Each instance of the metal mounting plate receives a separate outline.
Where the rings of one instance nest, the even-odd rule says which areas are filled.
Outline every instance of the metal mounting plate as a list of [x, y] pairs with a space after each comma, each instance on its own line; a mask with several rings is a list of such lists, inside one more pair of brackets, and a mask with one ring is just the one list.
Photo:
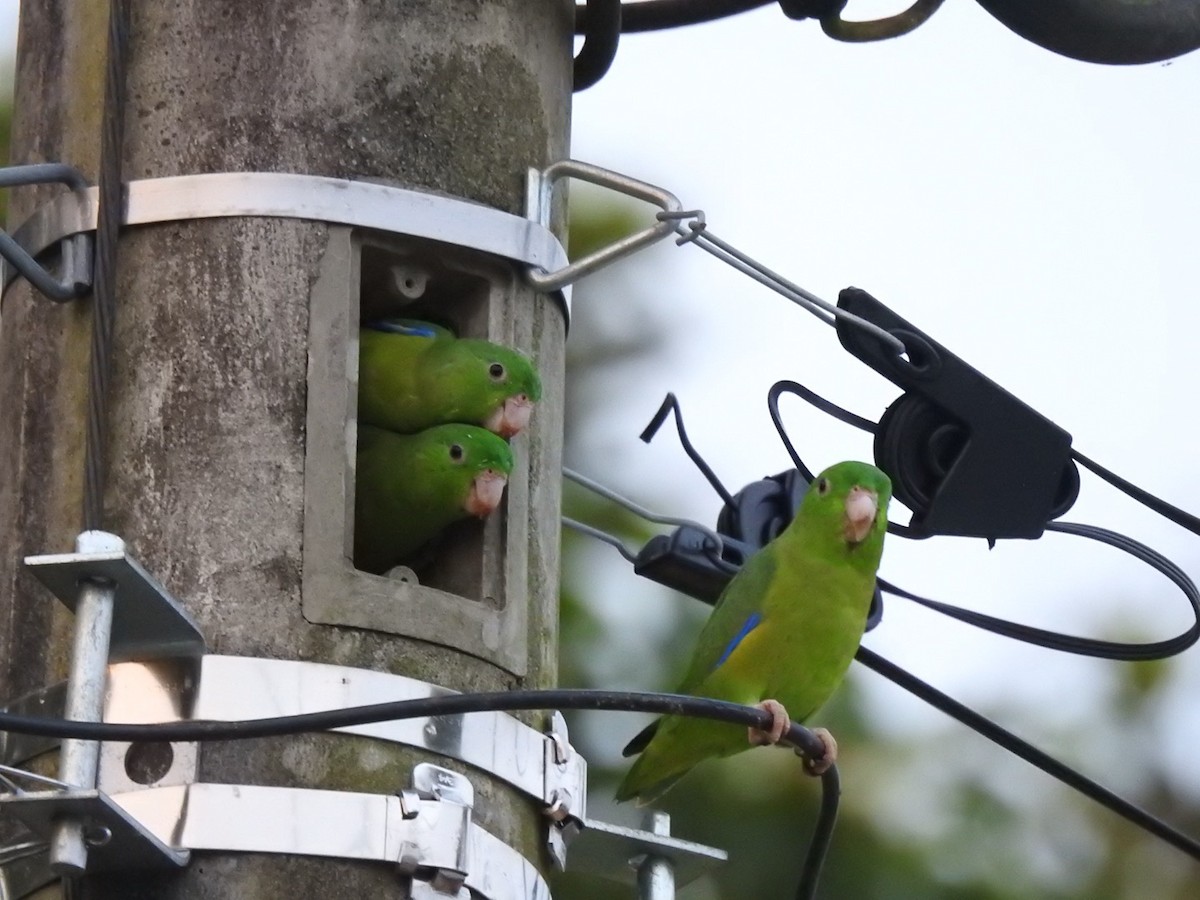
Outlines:
[[142, 658], [197, 657], [204, 652], [205, 642], [199, 627], [169, 593], [133, 559], [123, 552], [73, 553], [25, 557], [25, 566], [62, 602], [74, 612], [81, 580], [94, 579], [108, 580], [116, 585], [116, 599], [109, 659], [116, 661]]
[[672, 864], [676, 882], [681, 887], [728, 860], [728, 855], [725, 851], [697, 843], [636, 828], [588, 819], [583, 829], [571, 844], [570, 869], [630, 884], [637, 883], [637, 859], [648, 855], [663, 858]]
[[143, 826], [111, 798], [98, 789], [79, 791], [38, 791], [0, 797], [0, 811], [17, 819], [31, 831], [43, 838], [49, 839], [60, 819], [78, 819], [86, 823], [86, 829], [106, 829], [110, 836], [103, 842], [89, 843], [88, 866], [89, 872], [186, 865], [190, 855], [187, 849], [173, 848]]

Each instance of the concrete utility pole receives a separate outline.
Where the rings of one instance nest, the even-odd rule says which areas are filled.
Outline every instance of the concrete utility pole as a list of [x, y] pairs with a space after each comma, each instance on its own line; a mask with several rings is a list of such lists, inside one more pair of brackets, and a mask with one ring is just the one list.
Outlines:
[[[307, 545], [321, 515], [343, 520], [345, 508], [308, 509], [325, 490], [312, 487], [310, 368], [339, 335], [310, 334], [310, 296], [331, 286], [330, 251], [348, 232], [314, 221], [265, 217], [179, 220], [129, 229], [120, 241], [104, 528], [119, 535], [197, 621], [212, 653], [329, 663], [406, 675], [462, 691], [549, 687], [556, 678], [560, 458], [563, 406], [564, 316], [554, 301], [513, 281], [501, 306], [466, 312], [463, 320], [506, 337], [536, 359], [546, 388], [529, 432], [513, 442], [518, 461], [503, 516], [462, 539], [475, 548], [475, 603], [496, 602], [491, 586], [508, 578], [503, 604], [521, 607], [519, 639], [487, 656], [371, 626], [331, 608], [350, 599], [308, 596]], [[436, 0], [244, 2], [240, 0], [132, 0], [123, 180], [222, 172], [278, 172], [364, 180], [459, 197], [512, 213], [523, 212], [525, 170], [567, 156], [573, 3], [568, 0]], [[0, 347], [0, 701], [64, 679], [70, 654], [72, 618], [20, 565], [26, 555], [70, 551], [80, 527], [91, 300], [53, 305], [21, 281], [4, 296]], [[107, 4], [101, 0], [41, 0], [22, 4], [11, 162], [64, 161], [97, 178], [103, 110]], [[205, 852], [178, 872], [88, 875], [83, 896], [98, 898], [267, 898], [397, 896], [396, 873], [384, 864], [299, 856]], [[203, 782], [301, 787], [388, 794], [403, 788], [418, 751], [343, 734], [203, 745], [198, 769]], [[475, 820], [544, 868], [542, 814], [528, 799], [475, 771]], [[62, 188], [22, 188], [11, 195], [9, 223], [16, 226]], [[443, 576], [443, 589], [458, 594], [452, 572]], [[37, 896], [60, 896], [56, 885]]]

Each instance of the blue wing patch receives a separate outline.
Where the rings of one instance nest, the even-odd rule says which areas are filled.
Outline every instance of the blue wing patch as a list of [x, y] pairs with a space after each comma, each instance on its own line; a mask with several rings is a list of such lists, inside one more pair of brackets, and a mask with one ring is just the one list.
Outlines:
[[363, 327], [373, 330], [410, 336], [435, 338], [439, 335], [433, 327], [413, 320], [397, 319], [379, 319], [366, 323]]
[[712, 669], [714, 670], [724, 663], [746, 636], [756, 627], [762, 622], [762, 614], [758, 612], [754, 612], [747, 619], [740, 630], [730, 641], [726, 646], [718, 660], [713, 664]]

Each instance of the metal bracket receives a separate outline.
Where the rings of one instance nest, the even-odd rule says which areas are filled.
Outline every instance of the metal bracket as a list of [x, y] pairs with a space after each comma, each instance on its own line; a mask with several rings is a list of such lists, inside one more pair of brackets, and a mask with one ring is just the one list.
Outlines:
[[[93, 276], [93, 235], [87, 233], [74, 235], [63, 244], [61, 266], [63, 275], [60, 281], [52, 275], [17, 240], [0, 228], [0, 292], [11, 277], [4, 273], [8, 267], [28, 280], [40, 291], [52, 299], [61, 302], [77, 298], [90, 290]], [[56, 163], [46, 163], [0, 168], [0, 188], [52, 183], [66, 184], [74, 192], [85, 192], [88, 187], [86, 180], [78, 170], [68, 165]]]
[[[451, 693], [447, 689], [408, 677], [361, 669], [309, 662], [204, 655], [195, 674], [176, 672], [166, 661], [130, 662], [109, 666], [105, 721], [178, 721], [186, 718], [222, 721], [299, 714], [399, 700], [427, 698]], [[338, 731], [416, 747], [463, 762], [507, 783], [542, 806], [549, 818], [547, 840], [558, 865], [565, 866], [567, 846], [586, 818], [587, 762], [569, 743], [566, 721], [555, 712], [546, 734], [503, 712], [479, 712], [466, 715], [438, 716], [349, 726]], [[170, 785], [184, 786], [195, 779], [195, 745], [171, 744], [175, 756], [169, 768], [150, 784], [135, 785], [126, 774], [128, 743], [108, 742], [101, 745], [98, 784], [126, 806], [157, 820], [153, 804], [144, 808], [137, 796], [158, 797]], [[42, 707], [41, 693], [12, 704], [13, 709]], [[15, 744], [4, 760], [18, 765], [30, 757]], [[52, 748], [53, 743], [37, 744], [38, 753]], [[54, 696], [62, 691], [61, 684], [44, 692]]]
[[673, 897], [674, 887], [689, 883], [727, 860], [729, 855], [722, 850], [670, 836], [670, 817], [656, 810], [647, 816], [647, 830], [592, 820], [587, 821], [572, 847], [571, 870], [590, 874], [640, 887], [639, 896], [647, 900], [662, 900]]
[[[664, 189], [597, 166], [575, 160], [564, 160], [552, 164], [543, 170], [529, 169], [527, 179], [527, 215], [530, 220], [548, 228], [552, 210], [555, 186], [562, 179], [571, 177], [597, 185], [655, 205], [666, 213], [680, 213], [683, 209], [681, 202], [672, 194]], [[584, 276], [663, 239], [676, 230], [677, 220], [664, 216], [650, 226], [616, 241], [580, 259], [556, 269], [531, 263], [526, 272], [527, 281], [540, 292], [563, 289]]]
[[[24, 563], [75, 615], [75, 636], [63, 707], [64, 718], [80, 721], [99, 721], [103, 717], [108, 668], [112, 656], [198, 657], [205, 648], [199, 629], [172, 597], [127, 554], [122, 539], [101, 531], [85, 531], [77, 537], [76, 553], [27, 557]], [[41, 835], [40, 827], [50, 830], [50, 865], [61, 874], [77, 875], [101, 865], [116, 867], [123, 858], [138, 866], [152, 863], [164, 850], [140, 832], [138, 823], [112, 812], [106, 795], [96, 789], [102, 751], [98, 741], [63, 740], [58, 773], [64, 788], [55, 792], [19, 793], [2, 798], [6, 808]], [[116, 836], [122, 839], [117, 853], [106, 849]], [[93, 836], [97, 827], [108, 835], [99, 842]], [[167, 863], [183, 864], [167, 854]]]
[[544, 765], [545, 781], [543, 800], [547, 805], [544, 811], [550, 821], [547, 836], [547, 847], [558, 868], [565, 871], [567, 864], [567, 847], [579, 833], [586, 818], [587, 769], [585, 759], [569, 744], [566, 720], [560, 712], [554, 710], [549, 731], [546, 736]]
[[[404, 804], [404, 792], [401, 798], [410, 827], [400, 847], [396, 862], [399, 871], [410, 879], [409, 894], [414, 899], [424, 895], [435, 897], [458, 897], [465, 888], [465, 880], [471, 869], [469, 834], [472, 824], [472, 811], [474, 804], [474, 790], [469, 780], [460, 774], [428, 763], [421, 763], [414, 767], [412, 775], [413, 792], [419, 799], [416, 804]], [[440, 801], [435, 808], [419, 801]]]
[[[48, 790], [18, 791], [0, 796], [0, 812], [11, 816], [51, 846], [51, 870], [63, 875], [63, 868], [54, 864], [53, 849], [64, 823], [78, 824], [82, 839], [87, 848], [85, 860], [89, 872], [185, 866], [190, 856], [187, 850], [170, 846], [168, 837], [157, 835], [111, 797], [98, 789], [81, 789], [65, 786]], [[48, 779], [30, 776], [34, 783], [41, 785]]]
[[205, 641], [199, 627], [173, 596], [131, 556], [122, 549], [108, 551], [29, 556], [23, 562], [35, 577], [72, 611], [76, 611], [80, 584], [90, 581], [112, 584], [115, 594], [110, 652], [111, 660], [178, 658], [197, 658], [205, 651]]
[[[426, 717], [349, 726], [336, 731], [412, 746], [463, 762], [507, 783], [548, 809], [558, 805], [564, 816], [583, 817], [587, 778], [586, 761], [567, 744], [565, 722], [556, 714], [549, 734], [544, 734], [504, 712], [478, 712], [469, 714]], [[445, 688], [401, 675], [312, 662], [207, 655], [202, 658], [197, 696], [190, 713], [192, 718], [222, 721], [293, 715], [393, 701], [428, 698], [455, 693]], [[120, 701], [121, 684], [114, 685], [114, 702]]]

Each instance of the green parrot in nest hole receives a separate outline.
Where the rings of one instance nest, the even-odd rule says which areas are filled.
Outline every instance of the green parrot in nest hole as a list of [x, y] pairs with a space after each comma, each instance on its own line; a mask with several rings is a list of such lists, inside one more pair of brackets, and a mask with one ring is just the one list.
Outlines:
[[457, 338], [448, 328], [415, 319], [391, 318], [370, 321], [359, 332], [358, 422], [400, 433], [415, 433], [438, 424], [461, 423], [479, 426], [508, 439], [527, 427], [535, 404], [541, 397], [541, 382], [532, 360], [517, 351], [485, 340]]
[[380, 575], [399, 564], [411, 562], [415, 554], [453, 522], [473, 516], [485, 517], [498, 507], [513, 464], [513, 454], [507, 442], [489, 431], [472, 425], [451, 424], [432, 427], [409, 436], [366, 425], [359, 425], [356, 466], [354, 561], [357, 568]]

